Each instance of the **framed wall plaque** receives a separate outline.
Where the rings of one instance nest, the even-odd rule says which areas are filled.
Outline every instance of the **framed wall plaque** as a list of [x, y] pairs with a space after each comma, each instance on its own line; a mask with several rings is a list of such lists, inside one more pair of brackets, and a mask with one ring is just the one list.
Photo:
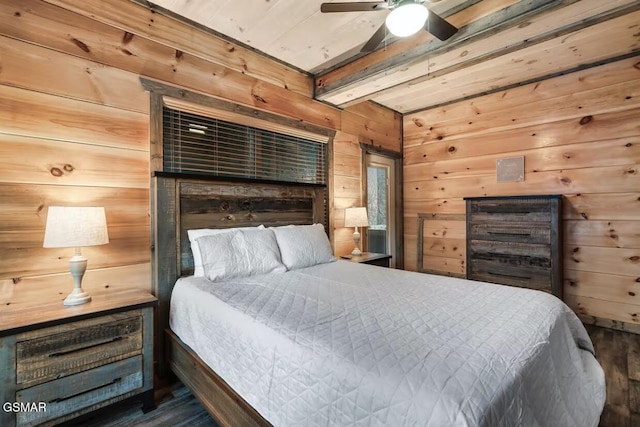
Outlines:
[[497, 182], [513, 182], [524, 181], [524, 156], [500, 159], [496, 160], [496, 170]]

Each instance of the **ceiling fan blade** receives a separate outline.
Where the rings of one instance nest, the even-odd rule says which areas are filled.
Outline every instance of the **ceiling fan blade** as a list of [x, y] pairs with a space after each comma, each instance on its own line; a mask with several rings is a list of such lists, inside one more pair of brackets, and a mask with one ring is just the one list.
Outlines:
[[386, 35], [386, 26], [384, 22], [378, 29], [371, 37], [363, 46], [359, 52], [372, 52], [384, 39]]
[[455, 34], [459, 30], [457, 28], [438, 15], [431, 11], [429, 11], [427, 22], [425, 26], [425, 29], [439, 39], [439, 40], [444, 41], [448, 39]]
[[374, 11], [379, 10], [387, 9], [387, 4], [384, 2], [337, 2], [333, 3], [321, 3], [321, 12], [325, 13], [340, 12]]

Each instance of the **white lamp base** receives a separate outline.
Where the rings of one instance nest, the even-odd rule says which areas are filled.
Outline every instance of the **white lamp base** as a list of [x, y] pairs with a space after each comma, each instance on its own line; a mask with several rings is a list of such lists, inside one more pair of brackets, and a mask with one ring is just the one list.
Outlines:
[[81, 285], [82, 279], [87, 267], [87, 259], [81, 255], [79, 248], [76, 249], [75, 255], [69, 260], [69, 269], [74, 281], [74, 288], [70, 294], [66, 298], [63, 302], [63, 305], [70, 306], [80, 305], [91, 301], [91, 297], [82, 289]]
[[353, 235], [354, 237], [355, 248], [353, 250], [351, 254], [355, 256], [359, 256], [363, 254], [362, 253], [359, 247], [360, 238], [361, 236], [359, 232], [357, 227], [355, 227], [355, 231]]
[[85, 292], [80, 288], [80, 292], [76, 293], [76, 288], [67, 296], [63, 302], [63, 305], [68, 306], [72, 306], [79, 305], [87, 303], [91, 301], [91, 296]]

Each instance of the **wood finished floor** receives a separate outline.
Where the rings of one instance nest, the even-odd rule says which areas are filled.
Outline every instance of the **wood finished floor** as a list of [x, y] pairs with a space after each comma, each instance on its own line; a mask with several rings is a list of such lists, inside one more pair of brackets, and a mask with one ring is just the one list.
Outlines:
[[596, 351], [596, 356], [605, 371], [605, 376], [607, 392], [607, 398], [605, 406], [600, 422], [600, 427], [640, 427], [640, 335], [622, 332], [609, 329], [587, 326], [588, 330]]
[[[604, 368], [607, 386], [607, 399], [600, 423], [600, 427], [640, 427], [640, 335], [633, 334], [602, 328], [589, 326], [588, 330], [596, 349], [597, 358]], [[152, 427], [163, 426], [216, 427], [217, 425], [200, 404], [185, 387], [178, 383], [156, 391], [157, 409], [146, 414], [142, 413], [139, 404], [135, 402], [110, 408], [106, 411], [72, 424], [76, 426], [107, 427]]]
[[136, 401], [129, 402], [113, 406], [97, 412], [88, 417], [83, 417], [81, 422], [70, 422], [64, 426], [85, 427], [219, 427], [200, 403], [180, 382], [156, 391], [155, 396], [157, 408], [145, 414], [141, 410], [141, 404]]

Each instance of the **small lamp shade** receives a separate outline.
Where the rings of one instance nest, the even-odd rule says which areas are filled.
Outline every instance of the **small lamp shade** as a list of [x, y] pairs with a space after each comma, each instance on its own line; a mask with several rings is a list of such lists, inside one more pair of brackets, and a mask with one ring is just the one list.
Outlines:
[[105, 212], [104, 207], [72, 207], [50, 206], [48, 212], [43, 247], [48, 248], [81, 247], [101, 245], [109, 243]]
[[363, 227], [369, 225], [366, 207], [353, 207], [345, 209], [345, 227]]
[[64, 301], [64, 305], [69, 306], [79, 305], [91, 301], [91, 297], [82, 289], [81, 284], [87, 265], [87, 260], [81, 253], [80, 247], [101, 245], [109, 243], [105, 212], [104, 207], [70, 207], [50, 206], [48, 212], [43, 247], [48, 248], [66, 248], [71, 247], [75, 248], [75, 254], [69, 261], [69, 269], [74, 281], [74, 288]]
[[350, 208], [345, 208], [345, 227], [355, 227], [354, 235], [353, 233], [355, 246], [352, 252], [352, 255], [357, 256], [363, 255], [359, 247], [360, 238], [360, 234], [357, 227], [363, 227], [369, 225], [366, 207], [354, 207]]

